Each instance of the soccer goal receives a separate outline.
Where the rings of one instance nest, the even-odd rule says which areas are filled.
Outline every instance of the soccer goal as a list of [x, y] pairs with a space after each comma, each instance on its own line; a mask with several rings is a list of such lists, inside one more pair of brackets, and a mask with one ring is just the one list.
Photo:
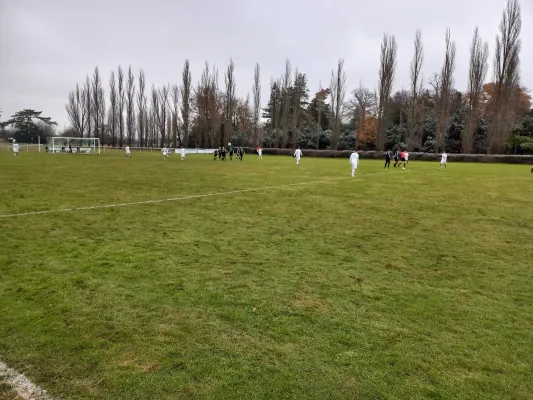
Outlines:
[[89, 138], [67, 137], [50, 137], [48, 140], [48, 145], [45, 150], [50, 153], [70, 153], [93, 154], [100, 154], [101, 149], [100, 146], [99, 138]]

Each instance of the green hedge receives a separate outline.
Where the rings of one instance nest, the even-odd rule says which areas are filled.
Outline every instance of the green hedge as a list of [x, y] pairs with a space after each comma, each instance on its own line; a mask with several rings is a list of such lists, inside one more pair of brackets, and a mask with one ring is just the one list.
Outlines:
[[[533, 164], [533, 155], [500, 155], [478, 154], [448, 154], [448, 160], [451, 162], [474, 162], [497, 163], [524, 164]], [[310, 150], [302, 149], [303, 157], [347, 158], [349, 158], [351, 151], [315, 150]], [[409, 160], [434, 161], [440, 161], [440, 154], [432, 153], [423, 153], [409, 152]], [[263, 155], [279, 155], [292, 156], [295, 151], [291, 149], [269, 148], [263, 148]], [[384, 160], [384, 152], [368, 151], [359, 151], [361, 159], [377, 159]], [[249, 155], [256, 154], [256, 148], [245, 148], [245, 152]]]

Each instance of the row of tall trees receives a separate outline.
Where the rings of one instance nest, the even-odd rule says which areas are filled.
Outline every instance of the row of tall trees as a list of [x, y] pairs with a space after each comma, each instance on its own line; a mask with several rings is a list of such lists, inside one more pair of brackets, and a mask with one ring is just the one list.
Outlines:
[[385, 34], [381, 46], [377, 90], [370, 90], [361, 84], [347, 95], [346, 73], [342, 59], [331, 72], [329, 87], [323, 88], [321, 84], [316, 92], [310, 97], [306, 74], [286, 60], [284, 72], [279, 78], [271, 78], [269, 101], [261, 108], [260, 66], [256, 64], [251, 97], [239, 98], [236, 94], [235, 64], [231, 59], [220, 81], [218, 68], [206, 63], [197, 83], [193, 84], [189, 62], [185, 61], [180, 82], [147, 89], [145, 75], [141, 69], [136, 77], [130, 66], [125, 74], [121, 66], [110, 74], [107, 99], [98, 68], [70, 93], [66, 107], [72, 127], [70, 134], [99, 137], [104, 144], [115, 145], [219, 147], [230, 142], [240, 145], [262, 145], [270, 147], [291, 147], [297, 144], [304, 147], [341, 149], [345, 148], [382, 149], [400, 146], [412, 150], [430, 151], [503, 152], [512, 135], [518, 132], [524, 118], [529, 118], [530, 98], [520, 83], [519, 68], [521, 18], [519, 0], [508, 0], [499, 28], [493, 58], [494, 79], [487, 82], [489, 56], [488, 45], [475, 29], [470, 50], [468, 85], [465, 92], [458, 91], [454, 85], [456, 46], [449, 29], [444, 34], [444, 58], [441, 69], [426, 79], [423, 74], [424, 52], [422, 31], [416, 31], [410, 68], [410, 84], [408, 90], [393, 92], [397, 63], [397, 43], [394, 35]]
[[[346, 91], [345, 76], [342, 59], [332, 73], [329, 89], [325, 93], [321, 86], [306, 110], [299, 112], [301, 124], [294, 129], [294, 125], [286, 125], [286, 119], [291, 111], [283, 104], [295, 104], [298, 92], [307, 90], [297, 90], [296, 74], [292, 86], [287, 86], [290, 64], [286, 63], [286, 71], [281, 78], [272, 83], [270, 100], [265, 113], [267, 133], [273, 143], [279, 146], [298, 143], [318, 147], [327, 146], [334, 149], [348, 147], [382, 149], [398, 146], [412, 150], [430, 151], [495, 152], [505, 151], [511, 136], [520, 132], [519, 125], [524, 126], [523, 119], [528, 119], [531, 105], [527, 89], [521, 86], [519, 76], [519, 66], [521, 15], [518, 0], [509, 0], [504, 11], [497, 36], [493, 63], [494, 76], [492, 81], [487, 82], [488, 60], [488, 44], [482, 40], [476, 27], [472, 40], [467, 91], [463, 93], [454, 88], [456, 48], [449, 29], [444, 34], [444, 58], [441, 70], [435, 73], [426, 81], [423, 75], [424, 55], [422, 32], [417, 30], [415, 34], [413, 56], [410, 67], [411, 79], [408, 91], [393, 92], [396, 69], [397, 44], [394, 35], [385, 34], [381, 46], [377, 90], [371, 90], [360, 85], [357, 89], [352, 90], [348, 99], [344, 101]], [[328, 114], [328, 126], [322, 126], [323, 114], [316, 112], [317, 105]], [[329, 97], [329, 104], [322, 105], [324, 97]], [[296, 137], [295, 142], [290, 142], [291, 137]], [[522, 130], [522, 134], [533, 134]]]
[[249, 98], [244, 99], [236, 97], [236, 86], [235, 65], [232, 59], [224, 73], [224, 87], [220, 89], [218, 69], [206, 63], [200, 79], [194, 88], [189, 61], [185, 60], [181, 81], [175, 84], [167, 84], [147, 90], [145, 74], [141, 69], [136, 77], [130, 66], [126, 72], [120, 65], [116, 71], [110, 71], [108, 105], [97, 66], [91, 77], [87, 76], [83, 85], [78, 85], [69, 95], [66, 109], [71, 126], [66, 134], [84, 137], [99, 137], [102, 143], [114, 146], [134, 145], [145, 146], [199, 146], [216, 147], [229, 143], [235, 135], [244, 144], [252, 145], [262, 140], [260, 121], [261, 100], [260, 67], [256, 64], [254, 81], [252, 89], [254, 98], [251, 105]]

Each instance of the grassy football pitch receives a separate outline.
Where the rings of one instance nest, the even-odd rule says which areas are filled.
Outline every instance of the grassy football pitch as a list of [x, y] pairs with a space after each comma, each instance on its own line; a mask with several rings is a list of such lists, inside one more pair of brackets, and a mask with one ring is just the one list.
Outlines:
[[[533, 387], [533, 181], [528, 166], [450, 163], [447, 171], [440, 171], [437, 163], [411, 162], [407, 170], [383, 170], [381, 161], [362, 160], [356, 178], [351, 179], [348, 159], [304, 158], [299, 169], [291, 157], [245, 155], [244, 161], [213, 161], [210, 155], [190, 155], [183, 164], [176, 155], [165, 161], [155, 152], [124, 157], [122, 152], [88, 156], [23, 153], [17, 160], [7, 151], [0, 156], [0, 359], [60, 399], [297, 399], [531, 399]], [[10, 216], [14, 214], [63, 209], [68, 211]], [[120, 207], [76, 208], [128, 203]], [[141, 203], [169, 198], [173, 201]]]

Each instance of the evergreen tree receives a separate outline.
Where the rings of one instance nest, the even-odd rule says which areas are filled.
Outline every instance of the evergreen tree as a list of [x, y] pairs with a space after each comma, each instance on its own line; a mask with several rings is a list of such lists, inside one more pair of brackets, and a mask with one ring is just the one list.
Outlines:
[[30, 109], [25, 109], [12, 115], [11, 119], [2, 123], [2, 127], [10, 125], [14, 126], [15, 130], [14, 139], [19, 142], [23, 142], [27, 143], [32, 142], [37, 142], [38, 136], [45, 136], [46, 133], [35, 121], [41, 121], [41, 123], [50, 126], [57, 125], [56, 121], [52, 121], [50, 117], [41, 117], [42, 111], [37, 111]]

